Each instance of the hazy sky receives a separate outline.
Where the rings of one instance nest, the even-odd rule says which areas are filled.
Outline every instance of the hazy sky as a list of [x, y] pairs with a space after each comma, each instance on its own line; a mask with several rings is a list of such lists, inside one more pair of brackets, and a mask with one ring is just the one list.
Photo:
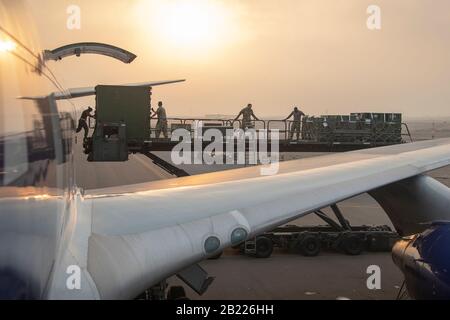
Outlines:
[[[139, 56], [130, 66], [106, 57], [86, 56], [49, 63], [67, 87], [80, 87], [100, 84], [115, 84], [153, 80], [187, 78], [187, 83], [154, 88], [154, 100], [165, 100], [169, 115], [235, 114], [248, 102], [254, 103], [255, 114], [267, 117], [287, 115], [293, 105], [299, 105], [307, 114], [344, 113], [360, 111], [389, 112], [402, 112], [407, 116], [450, 116], [450, 1], [446, 0], [270, 0], [41, 0], [29, 1], [35, 14], [43, 46], [50, 49], [72, 42], [91, 41], [110, 43], [125, 48]], [[381, 8], [381, 30], [368, 30], [366, 23], [368, 6], [373, 4]], [[69, 30], [66, 25], [68, 17], [67, 8], [71, 5], [78, 5], [81, 10], [81, 29]]]

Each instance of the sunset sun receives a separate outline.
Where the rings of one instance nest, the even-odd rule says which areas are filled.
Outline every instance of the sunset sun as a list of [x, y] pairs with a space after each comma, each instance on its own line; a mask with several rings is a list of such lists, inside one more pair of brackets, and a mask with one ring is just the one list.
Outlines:
[[218, 7], [205, 3], [199, 2], [197, 3], [188, 3], [172, 4], [166, 8], [166, 14], [161, 19], [162, 23], [161, 30], [173, 44], [184, 46], [207, 45], [212, 43], [224, 31], [222, 29], [223, 17]]
[[222, 2], [205, 0], [188, 1], [186, 0], [169, 1], [143, 2], [144, 9], [138, 14], [147, 16], [146, 22], [151, 21], [153, 33], [156, 33], [161, 43], [173, 49], [178, 50], [198, 53], [212, 49], [229, 40], [233, 27], [230, 10]]

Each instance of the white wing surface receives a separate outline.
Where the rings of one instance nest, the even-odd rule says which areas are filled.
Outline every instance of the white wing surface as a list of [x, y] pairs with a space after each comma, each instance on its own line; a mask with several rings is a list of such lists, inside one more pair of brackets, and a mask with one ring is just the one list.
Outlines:
[[368, 191], [450, 164], [450, 139], [436, 140], [332, 155], [281, 163], [279, 174], [272, 176], [259, 176], [260, 167], [255, 167], [144, 184], [90, 191], [82, 201], [83, 215], [87, 215], [89, 223], [86, 244], [86, 269], [95, 284], [101, 298], [132, 298], [150, 286], [215, 253], [245, 238], [254, 236], [316, 210]]

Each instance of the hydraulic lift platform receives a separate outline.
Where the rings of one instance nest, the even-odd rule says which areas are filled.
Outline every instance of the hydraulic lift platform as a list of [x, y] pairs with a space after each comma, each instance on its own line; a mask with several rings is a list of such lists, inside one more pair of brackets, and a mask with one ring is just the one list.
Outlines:
[[[240, 120], [224, 119], [202, 119], [170, 118], [166, 119], [168, 126], [167, 138], [158, 137], [151, 115], [151, 104], [152, 88], [123, 86], [100, 85], [95, 88], [96, 96], [96, 111], [94, 125], [89, 118], [89, 126], [94, 129], [93, 135], [84, 142], [85, 153], [89, 155], [87, 161], [128, 161], [128, 154], [161, 151], [171, 151], [181, 142], [179, 136], [188, 141], [183, 141], [183, 150], [203, 151], [213, 143], [206, 138], [208, 133], [213, 137], [220, 133], [219, 141], [214, 141], [214, 145], [222, 144], [222, 151], [238, 150], [242, 142], [238, 137], [247, 136], [245, 142], [247, 150], [249, 149], [248, 136], [257, 134], [259, 138], [264, 137], [263, 141], [258, 140], [255, 152], [261, 148], [268, 152], [342, 152], [403, 143], [402, 135], [408, 135], [412, 141], [407, 125], [401, 122], [401, 114], [360, 113], [347, 117], [305, 117], [301, 125], [301, 136], [295, 140], [289, 135], [294, 122], [282, 120], [254, 120], [251, 125], [253, 131], [239, 129], [243, 126]], [[276, 141], [271, 139], [273, 133], [278, 136]], [[181, 136], [177, 130], [183, 130]]]
[[[382, 146], [386, 146], [388, 144], [383, 144], [357, 143], [325, 143], [301, 140], [297, 141], [285, 140], [279, 140], [277, 148], [279, 152], [342, 152], [366, 149]], [[156, 151], [165, 151], [170, 152], [179, 142], [168, 139], [154, 139], [145, 142], [147, 150]], [[201, 145], [202, 152], [211, 142], [202, 141]], [[270, 140], [267, 143], [267, 150], [275, 150]], [[191, 150], [193, 153], [195, 143], [194, 139], [191, 140]], [[222, 147], [225, 151], [228, 144], [224, 142]], [[234, 150], [237, 150], [238, 143], [234, 141]]]

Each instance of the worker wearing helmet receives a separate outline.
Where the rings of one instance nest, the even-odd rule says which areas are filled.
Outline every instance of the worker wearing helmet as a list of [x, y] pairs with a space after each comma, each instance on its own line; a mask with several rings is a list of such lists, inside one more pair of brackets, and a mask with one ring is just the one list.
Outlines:
[[79, 120], [77, 130], [76, 128], [76, 133], [79, 133], [83, 128], [84, 130], [84, 139], [88, 138], [89, 128], [87, 123], [87, 119], [88, 117], [92, 118], [96, 118], [90, 113], [94, 110], [89, 106], [86, 110], [83, 111], [81, 115]]
[[288, 117], [283, 120], [286, 121], [290, 118], [293, 117], [293, 122], [291, 126], [289, 139], [292, 140], [295, 133], [297, 136], [297, 140], [301, 139], [300, 138], [300, 134], [301, 122], [302, 116], [306, 115], [296, 107], [294, 109]]
[[151, 118], [157, 118], [156, 130], [155, 135], [156, 133], [156, 138], [159, 138], [162, 132], [165, 138], [168, 138], [168, 129], [167, 116], [165, 108], [163, 106], [163, 102], [161, 101], [159, 102], [158, 103], [158, 107], [157, 111], [153, 110], [155, 113], [153, 117]]
[[242, 114], [242, 119], [241, 128], [245, 130], [245, 129], [254, 127], [252, 123], [252, 116], [255, 120], [259, 120], [255, 115], [252, 109], [252, 104], [248, 104], [245, 108], [241, 110], [237, 117], [236, 117], [234, 121], [237, 121]]

